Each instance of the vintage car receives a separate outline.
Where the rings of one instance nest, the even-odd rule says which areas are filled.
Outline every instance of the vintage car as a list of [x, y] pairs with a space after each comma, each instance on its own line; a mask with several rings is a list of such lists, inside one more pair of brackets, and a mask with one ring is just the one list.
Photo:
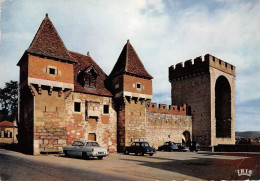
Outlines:
[[147, 154], [150, 156], [154, 156], [152, 155], [156, 153], [156, 152], [155, 148], [151, 147], [150, 147], [148, 142], [134, 142], [130, 145], [132, 146], [126, 147], [124, 149], [124, 153], [128, 155], [130, 153], [135, 153], [135, 155], [140, 155], [138, 154], [142, 155]]
[[178, 151], [179, 150], [178, 146], [173, 142], [169, 141], [167, 142], [166, 142], [161, 146], [158, 147], [158, 151]]
[[99, 159], [103, 159], [103, 157], [108, 156], [108, 149], [104, 147], [100, 147], [98, 143], [96, 141], [88, 140], [77, 140], [71, 145], [73, 146], [65, 146], [63, 147], [63, 151], [66, 157], [72, 156], [76, 157], [79, 156], [84, 158], [85, 159], [89, 158], [90, 157], [96, 157]]

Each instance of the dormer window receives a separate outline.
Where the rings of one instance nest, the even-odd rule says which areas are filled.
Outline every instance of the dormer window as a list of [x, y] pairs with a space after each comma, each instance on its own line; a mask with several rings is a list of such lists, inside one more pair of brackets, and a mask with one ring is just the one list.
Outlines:
[[85, 73], [84, 78], [84, 88], [90, 88], [88, 87], [92, 88], [96, 88], [96, 83], [97, 75], [93, 70], [93, 69], [90, 71]]
[[98, 73], [92, 65], [91, 67], [90, 67], [83, 71], [78, 75], [78, 80], [80, 84], [84, 87], [84, 89], [92, 88], [96, 88], [97, 83], [97, 79]]

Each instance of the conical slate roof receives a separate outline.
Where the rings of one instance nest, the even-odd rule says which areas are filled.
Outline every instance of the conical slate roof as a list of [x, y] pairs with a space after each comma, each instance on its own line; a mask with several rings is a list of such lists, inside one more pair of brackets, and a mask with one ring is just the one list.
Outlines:
[[42, 56], [59, 59], [62, 60], [73, 63], [75, 62], [69, 55], [67, 50], [64, 44], [56, 30], [50, 19], [49, 19], [47, 13], [46, 16], [42, 22], [32, 42], [26, 52]]
[[146, 70], [144, 66], [138, 56], [133, 47], [130, 43], [131, 42], [127, 41], [114, 67], [109, 76], [110, 77], [114, 77], [123, 74], [128, 74], [133, 75], [144, 78], [151, 79], [153, 78]]

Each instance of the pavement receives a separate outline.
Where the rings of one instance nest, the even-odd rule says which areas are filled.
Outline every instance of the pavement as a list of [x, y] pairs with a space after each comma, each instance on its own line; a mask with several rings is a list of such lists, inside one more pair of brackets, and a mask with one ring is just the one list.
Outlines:
[[119, 153], [114, 153], [106, 157], [102, 160], [94, 159], [85, 160], [80, 158], [67, 158], [62, 155], [47, 155], [33, 156], [3, 149], [0, 149], [0, 181], [11, 180], [35, 180], [39, 181], [44, 180], [126, 180], [155, 180], [215, 180], [243, 180], [247, 179], [254, 180], [260, 180], [260, 153], [230, 153], [192, 152], [158, 152], [153, 156], [144, 156], [126, 155]]

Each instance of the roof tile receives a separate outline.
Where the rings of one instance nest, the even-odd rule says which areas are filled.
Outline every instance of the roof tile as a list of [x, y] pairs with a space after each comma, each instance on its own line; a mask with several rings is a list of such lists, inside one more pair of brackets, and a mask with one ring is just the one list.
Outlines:
[[51, 21], [48, 17], [46, 14], [46, 16], [42, 22], [33, 40], [26, 52], [38, 55], [43, 56], [64, 60], [72, 63], [76, 62], [68, 55], [68, 52], [63, 42], [60, 37]]

